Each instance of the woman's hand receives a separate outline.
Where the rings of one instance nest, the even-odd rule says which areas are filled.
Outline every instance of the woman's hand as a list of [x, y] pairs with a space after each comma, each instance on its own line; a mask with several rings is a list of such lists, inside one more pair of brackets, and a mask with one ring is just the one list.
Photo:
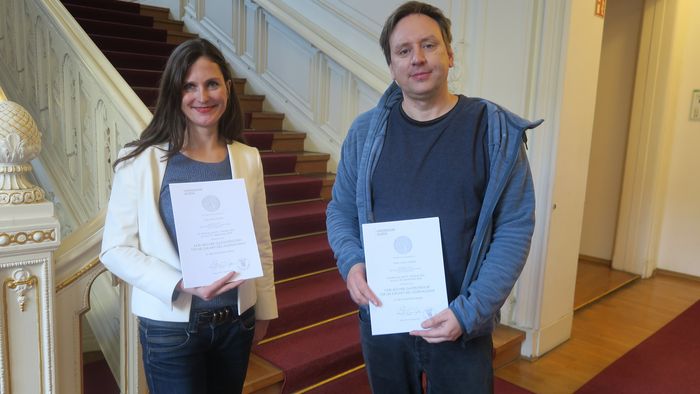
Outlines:
[[192, 288], [184, 288], [182, 280], [179, 281], [177, 287], [179, 291], [197, 296], [205, 301], [209, 301], [219, 295], [237, 287], [244, 283], [244, 280], [230, 281], [239, 274], [236, 272], [230, 272], [230, 273], [218, 280], [207, 286], [196, 287]]

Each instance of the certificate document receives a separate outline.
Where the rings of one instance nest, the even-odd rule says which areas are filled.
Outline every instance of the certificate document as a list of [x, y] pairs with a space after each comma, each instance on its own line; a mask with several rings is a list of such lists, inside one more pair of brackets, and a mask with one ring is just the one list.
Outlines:
[[439, 217], [421, 219], [362, 224], [367, 280], [368, 284], [383, 304], [380, 308], [370, 304], [371, 327], [373, 335], [408, 332], [412, 330], [420, 330], [422, 322], [448, 307], [439, 222]]
[[240, 179], [169, 184], [177, 239], [183, 276], [183, 286], [189, 288], [209, 285], [231, 271], [239, 272], [234, 280], [255, 278], [263, 275], [257, 244], [244, 181]]

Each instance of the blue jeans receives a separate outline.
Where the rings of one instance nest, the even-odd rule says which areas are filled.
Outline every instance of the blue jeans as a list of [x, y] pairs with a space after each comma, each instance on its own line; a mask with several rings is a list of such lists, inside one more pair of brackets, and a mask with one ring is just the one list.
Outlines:
[[222, 318], [223, 314], [206, 315], [193, 312], [189, 322], [167, 322], [139, 317], [139, 329], [145, 375], [151, 394], [240, 393], [244, 384], [255, 326], [255, 317], [254, 308], [250, 308], [240, 316], [233, 312]]
[[360, 307], [359, 317], [363, 354], [372, 392], [376, 394], [395, 393], [417, 394], [422, 393], [421, 377], [424, 372], [427, 380], [427, 393], [460, 393], [493, 393], [492, 340], [490, 335], [475, 338], [466, 342], [459, 339], [453, 342], [431, 344], [419, 337], [410, 336], [406, 333], [372, 336], [368, 307]]

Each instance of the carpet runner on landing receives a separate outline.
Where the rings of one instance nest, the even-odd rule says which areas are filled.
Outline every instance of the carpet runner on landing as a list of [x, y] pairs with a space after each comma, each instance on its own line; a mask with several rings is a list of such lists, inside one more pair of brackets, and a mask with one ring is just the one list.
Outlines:
[[662, 328], [618, 359], [581, 387], [576, 393], [628, 393], [632, 394], [655, 393], [700, 393], [700, 374], [698, 370], [700, 359], [700, 338], [697, 327], [700, 326], [700, 301], [698, 301]]

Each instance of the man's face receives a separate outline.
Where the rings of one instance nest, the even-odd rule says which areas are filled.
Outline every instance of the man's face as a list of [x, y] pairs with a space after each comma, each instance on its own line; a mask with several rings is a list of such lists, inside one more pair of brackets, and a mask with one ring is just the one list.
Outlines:
[[391, 62], [389, 66], [392, 77], [401, 88], [405, 98], [419, 100], [431, 99], [447, 92], [447, 78], [449, 68], [453, 66], [453, 54], [451, 49], [444, 41], [438, 23], [430, 17], [420, 14], [411, 14], [400, 20], [393, 31], [389, 40], [391, 55]]

